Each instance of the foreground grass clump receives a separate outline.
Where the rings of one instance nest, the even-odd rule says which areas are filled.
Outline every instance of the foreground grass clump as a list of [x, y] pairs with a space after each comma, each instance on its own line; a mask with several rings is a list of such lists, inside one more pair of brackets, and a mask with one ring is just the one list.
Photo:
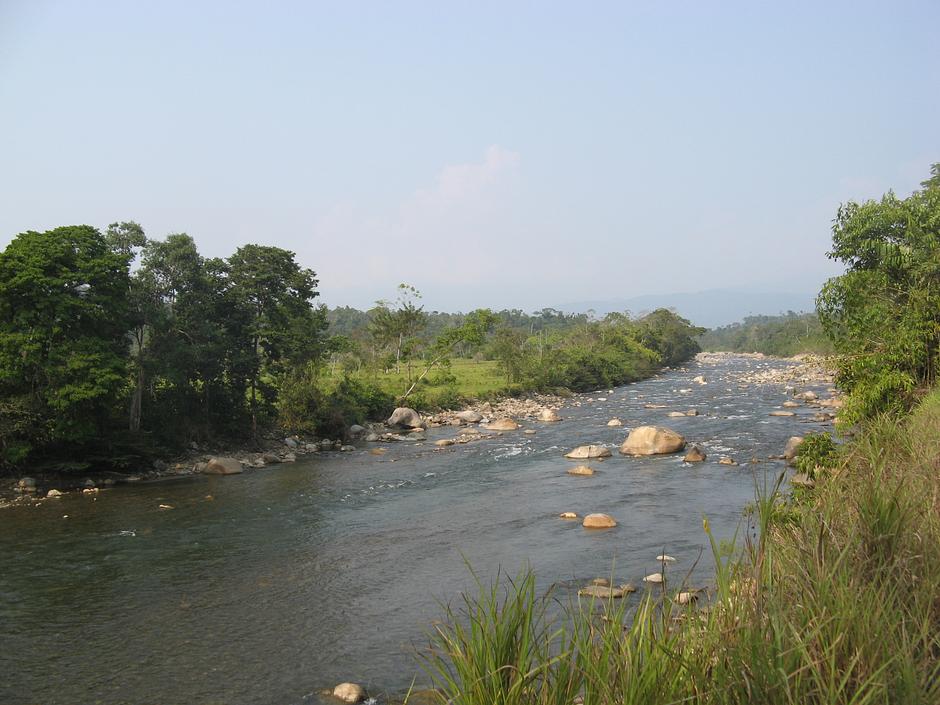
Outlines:
[[669, 703], [813, 703], [865, 705], [873, 703], [940, 703], [940, 393], [933, 393], [904, 423], [890, 418], [876, 419], [846, 451], [839, 467], [821, 472], [815, 490], [789, 499], [776, 488], [756, 501], [757, 532], [733, 559], [724, 558], [712, 541], [716, 566], [713, 599], [706, 607], [678, 607], [672, 599], [679, 586], [646, 595], [632, 611], [627, 603], [569, 607], [558, 617], [550, 595], [538, 596], [530, 572], [502, 585], [484, 586], [457, 611], [449, 610], [433, 637], [424, 667], [446, 700], [456, 705], [570, 703], [581, 697], [585, 705]]

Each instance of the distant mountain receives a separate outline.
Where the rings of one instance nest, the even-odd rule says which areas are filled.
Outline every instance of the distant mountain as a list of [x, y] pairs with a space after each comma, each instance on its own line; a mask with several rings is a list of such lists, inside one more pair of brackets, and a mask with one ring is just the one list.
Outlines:
[[637, 296], [632, 298], [578, 302], [557, 306], [558, 310], [570, 313], [581, 313], [592, 310], [599, 316], [618, 311], [629, 311], [635, 315], [661, 308], [673, 309], [696, 325], [712, 328], [736, 322], [749, 315], [775, 315], [788, 312], [809, 312], [815, 310], [815, 294], [721, 290], [709, 290], [700, 292]]

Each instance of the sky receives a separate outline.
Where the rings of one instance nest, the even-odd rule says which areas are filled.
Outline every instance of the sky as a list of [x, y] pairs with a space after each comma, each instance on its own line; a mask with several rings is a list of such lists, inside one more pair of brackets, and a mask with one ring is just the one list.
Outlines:
[[940, 158], [940, 3], [936, 2], [415, 2], [68, 2], [0, 0], [0, 247], [25, 230], [136, 220], [152, 239], [187, 231], [205, 256], [227, 256], [246, 242], [284, 246], [318, 274], [323, 302], [366, 308], [405, 281], [419, 289], [428, 310], [468, 310], [479, 307], [535, 309], [569, 302], [708, 290], [811, 293], [842, 268], [825, 257], [839, 203], [913, 191]]

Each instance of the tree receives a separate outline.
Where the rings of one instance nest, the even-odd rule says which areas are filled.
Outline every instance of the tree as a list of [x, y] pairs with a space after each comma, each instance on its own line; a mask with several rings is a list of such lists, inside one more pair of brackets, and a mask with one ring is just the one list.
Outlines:
[[240, 371], [249, 384], [252, 436], [257, 436], [259, 404], [258, 391], [269, 392], [274, 388], [267, 384], [262, 385], [261, 373], [266, 364], [276, 370], [282, 364], [299, 365], [323, 353], [322, 334], [326, 327], [325, 309], [310, 306], [317, 294], [315, 272], [298, 266], [293, 252], [271, 246], [247, 245], [239, 248], [227, 261], [228, 296], [234, 307], [245, 316], [239, 328], [242, 358]]
[[[112, 250], [104, 236], [90, 226], [68, 226], [44, 232], [29, 231], [16, 237], [0, 256], [0, 395], [5, 402], [0, 411], [5, 417], [0, 425], [11, 436], [1, 439], [5, 463], [17, 462], [42, 445], [72, 446], [88, 444], [105, 435], [124, 382], [127, 365], [128, 289], [129, 254]], [[35, 426], [24, 427], [23, 419], [33, 419]]]
[[903, 410], [911, 404], [917, 387], [931, 384], [936, 380], [940, 350], [940, 177], [940, 164], [931, 166], [932, 178], [923, 182], [923, 189], [902, 200], [890, 191], [881, 200], [840, 205], [833, 227], [833, 246], [828, 256], [847, 265], [846, 273], [827, 282], [816, 301], [820, 320], [839, 354], [837, 383], [849, 393], [844, 418], [854, 422], [883, 410]]
[[413, 286], [403, 283], [398, 286], [398, 295], [394, 310], [388, 301], [378, 301], [374, 310], [370, 326], [373, 338], [381, 347], [386, 348], [390, 346], [394, 347], [396, 372], [400, 372], [402, 358], [413, 346], [413, 338], [427, 326], [428, 317], [422, 306], [416, 305], [421, 296], [420, 292]]

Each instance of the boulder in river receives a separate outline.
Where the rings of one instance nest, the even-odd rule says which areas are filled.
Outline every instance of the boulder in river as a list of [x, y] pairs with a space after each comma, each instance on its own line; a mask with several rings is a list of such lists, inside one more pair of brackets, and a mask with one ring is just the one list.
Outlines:
[[555, 409], [547, 408], [543, 408], [540, 412], [538, 416], [538, 420], [544, 422], [554, 422], [561, 421], [561, 417]]
[[585, 516], [582, 522], [582, 526], [586, 528], [611, 528], [617, 526], [617, 522], [609, 515], [601, 513], [593, 513]]
[[706, 378], [702, 375], [698, 375], [692, 379], [692, 382], [702, 385], [708, 384]]
[[797, 398], [806, 401], [813, 401], [817, 400], [818, 396], [815, 392], [811, 391], [805, 391], [794, 396]]
[[566, 458], [573, 459], [590, 459], [611, 457], [611, 451], [606, 447], [599, 445], [586, 445], [577, 447], [565, 455]]
[[783, 459], [790, 461], [794, 459], [799, 454], [799, 449], [805, 438], [801, 436], [791, 436], [788, 440], [783, 453]]
[[795, 412], [783, 410], [776, 410], [769, 413], [770, 416], [781, 417], [791, 417], [795, 416]]
[[683, 412], [673, 411], [667, 414], [668, 417], [676, 418], [681, 417], [685, 417], [687, 413]]
[[579, 465], [579, 466], [567, 469], [567, 473], [571, 475], [584, 476], [589, 476], [594, 474], [595, 472], [591, 467], [583, 465]]
[[781, 405], [785, 408], [796, 408], [800, 407], [800, 404], [796, 402], [788, 400]]
[[60, 497], [64, 494], [63, 493], [57, 489], [51, 489], [47, 492], [46, 497], [53, 498]]
[[733, 458], [726, 456], [719, 459], [719, 464], [730, 466], [737, 466], [738, 464]]
[[707, 456], [703, 449], [697, 445], [692, 445], [682, 460], [685, 462], [692, 463], [703, 462], [706, 460]]
[[419, 413], [413, 409], [405, 407], [398, 407], [393, 412], [386, 422], [386, 425], [393, 427], [414, 428], [423, 427], [423, 422]]
[[478, 423], [483, 420], [483, 416], [478, 412], [471, 410], [465, 410], [456, 413], [454, 417], [465, 423]]
[[567, 511], [559, 514], [559, 517], [563, 519], [577, 519], [578, 515], [574, 512]]
[[612, 427], [619, 427], [623, 425], [621, 420], [616, 418], [614, 418], [607, 422], [607, 426]]
[[652, 584], [660, 584], [666, 581], [662, 573], [657, 572], [648, 575], [643, 578], [643, 581]]
[[206, 464], [205, 468], [202, 470], [203, 474], [225, 475], [238, 474], [243, 472], [243, 467], [241, 462], [235, 458], [227, 457], [212, 457]]
[[336, 685], [332, 692], [333, 696], [347, 703], [359, 703], [365, 696], [364, 690], [360, 685], [346, 682]]
[[590, 597], [602, 599], [619, 599], [637, 590], [633, 585], [628, 583], [613, 587], [609, 586], [592, 584], [578, 590], [578, 596], [583, 597]]
[[642, 426], [632, 430], [620, 448], [620, 452], [625, 455], [642, 456], [673, 453], [682, 450], [686, 443], [684, 438], [676, 432], [665, 427], [647, 426]]
[[493, 431], [511, 431], [519, 429], [521, 425], [512, 419], [505, 418], [503, 419], [499, 419], [485, 425], [484, 428]]
[[454, 445], [454, 440], [450, 439], [442, 439], [435, 441], [435, 445], [439, 447], [444, 447]]

